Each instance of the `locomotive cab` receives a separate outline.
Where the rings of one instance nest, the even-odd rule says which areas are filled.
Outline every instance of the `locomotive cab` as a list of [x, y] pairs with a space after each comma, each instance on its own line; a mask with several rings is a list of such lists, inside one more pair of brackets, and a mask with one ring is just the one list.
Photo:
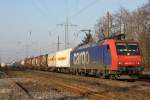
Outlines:
[[115, 43], [116, 49], [116, 53], [118, 57], [118, 62], [117, 60], [118, 64], [117, 65], [119, 73], [124, 74], [137, 74], [141, 73], [143, 69], [142, 66], [142, 58], [140, 52], [138, 43], [134, 41], [116, 41]]
[[109, 69], [108, 67], [109, 71], [109, 75], [127, 75], [131, 76], [133, 75], [137, 75], [141, 74], [143, 70], [142, 63], [142, 56], [141, 56], [139, 47], [138, 42], [134, 41], [126, 40], [118, 40], [112, 39], [108, 39], [103, 42], [103, 45], [109, 46], [111, 58], [111, 63]]

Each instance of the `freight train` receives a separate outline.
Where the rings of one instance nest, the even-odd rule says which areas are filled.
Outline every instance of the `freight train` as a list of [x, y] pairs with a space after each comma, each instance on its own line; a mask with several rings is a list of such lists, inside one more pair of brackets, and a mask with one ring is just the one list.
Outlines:
[[38, 70], [52, 71], [59, 72], [75, 74], [80, 75], [90, 75], [101, 76], [105, 78], [111, 78], [115, 79], [123, 75], [133, 76], [137, 76], [142, 74], [143, 69], [142, 64], [142, 56], [141, 56], [138, 42], [137, 42], [133, 40], [125, 40], [113, 38], [109, 38], [104, 40], [99, 43], [90, 43], [85, 45], [79, 46], [75, 48], [71, 48], [64, 50], [53, 52], [49, 52], [48, 54], [42, 55], [36, 57], [32, 57], [24, 59], [22, 65], [26, 68]]

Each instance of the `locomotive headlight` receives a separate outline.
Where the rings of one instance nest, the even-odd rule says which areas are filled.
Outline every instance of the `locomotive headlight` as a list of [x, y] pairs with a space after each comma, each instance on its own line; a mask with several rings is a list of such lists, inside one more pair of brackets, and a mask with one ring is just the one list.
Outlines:
[[138, 65], [140, 65], [140, 62], [137, 62]]
[[119, 61], [118, 64], [121, 65], [122, 65], [122, 62]]

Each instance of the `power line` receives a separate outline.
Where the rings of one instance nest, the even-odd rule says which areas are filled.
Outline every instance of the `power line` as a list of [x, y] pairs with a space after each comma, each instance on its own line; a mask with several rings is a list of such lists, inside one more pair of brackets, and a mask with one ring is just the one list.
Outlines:
[[[42, 5], [44, 4], [40, 4], [42, 3], [37, 0], [30, 0], [33, 2], [31, 2], [33, 6], [40, 14], [41, 15], [45, 18], [48, 20], [46, 21], [48, 24], [52, 22], [48, 19], [46, 18], [48, 17], [49, 19], [48, 15], [48, 8], [44, 6]], [[50, 31], [54, 31], [58, 28], [55, 26], [54, 27], [50, 29]], [[43, 11], [46, 10], [47, 10], [47, 11]], [[41, 6], [40, 7], [40, 5], [41, 5]], [[44, 9], [41, 9], [42, 8]]]
[[45, 12], [44, 14], [42, 9], [41, 11], [41, 9], [36, 2], [38, 1], [34, 0], [30, 0], [33, 2], [31, 2], [35, 9], [44, 17], [45, 17]]
[[42, 0], [42, 3], [40, 0], [36, 0], [41, 6], [43, 9], [44, 10], [46, 10], [46, 13], [49, 13], [49, 10], [45, 4], [45, 2], [46, 1]]
[[75, 17], [79, 15], [86, 10], [96, 4], [99, 0], [95, 0], [93, 1], [86, 6], [81, 9], [76, 13], [71, 16], [71, 17]]

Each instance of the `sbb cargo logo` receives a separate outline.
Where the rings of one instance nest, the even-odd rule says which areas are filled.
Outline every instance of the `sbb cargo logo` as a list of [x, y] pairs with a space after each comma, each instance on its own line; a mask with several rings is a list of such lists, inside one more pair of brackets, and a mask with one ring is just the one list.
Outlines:
[[82, 65], [89, 64], [90, 60], [90, 56], [88, 51], [82, 51], [84, 52], [80, 52], [74, 53], [73, 58], [73, 64], [75, 65], [77, 65], [84, 64]]

